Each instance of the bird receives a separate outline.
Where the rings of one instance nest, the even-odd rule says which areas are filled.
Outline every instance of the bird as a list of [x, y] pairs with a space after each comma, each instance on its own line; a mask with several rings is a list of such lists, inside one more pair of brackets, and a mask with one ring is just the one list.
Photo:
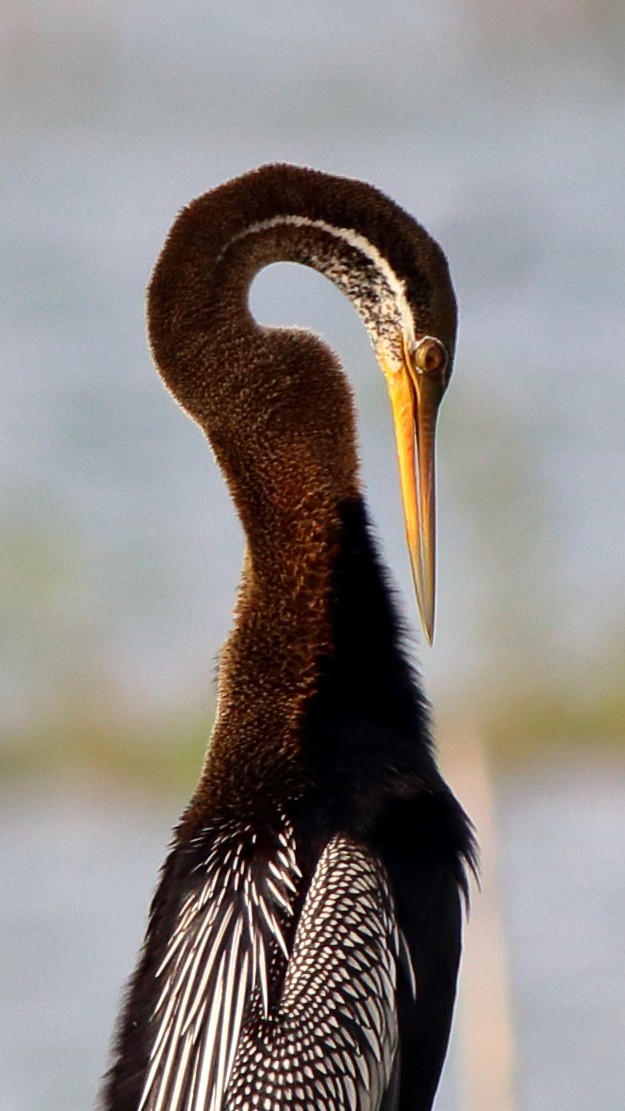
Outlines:
[[304, 329], [260, 326], [249, 307], [250, 283], [263, 267], [282, 260], [315, 268], [349, 297], [365, 326], [390, 392], [409, 552], [417, 600], [427, 640], [433, 636], [435, 582], [434, 439], [437, 410], [452, 373], [457, 306], [445, 254], [427, 232], [394, 201], [367, 183], [289, 164], [269, 164], [243, 174], [194, 199], [175, 219], [152, 274], [147, 299], [148, 336], [155, 365], [175, 401], [197, 422], [209, 441], [243, 527], [246, 544], [232, 627], [219, 656], [215, 718], [198, 784], [176, 827], [152, 902], [144, 942], [122, 1009], [100, 1098], [103, 1111], [421, 1111], [431, 1109], [446, 1054], [456, 990], [464, 911], [476, 850], [472, 824], [437, 768], [429, 706], [413, 661], [405, 624], [378, 548], [360, 478], [353, 395], [341, 362], [320, 337]]

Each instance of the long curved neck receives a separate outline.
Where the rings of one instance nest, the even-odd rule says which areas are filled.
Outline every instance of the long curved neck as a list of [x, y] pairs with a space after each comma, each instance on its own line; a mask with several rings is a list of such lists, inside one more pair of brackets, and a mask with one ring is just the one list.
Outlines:
[[[168, 388], [207, 434], [227, 481], [247, 535], [248, 547], [232, 632], [220, 657], [219, 710], [203, 777], [190, 809], [224, 813], [246, 808], [252, 798], [269, 800], [298, 792], [299, 728], [306, 704], [317, 686], [320, 658], [332, 650], [329, 615], [332, 570], [340, 531], [340, 505], [358, 495], [358, 470], [351, 393], [335, 357], [318, 338], [301, 331], [259, 328], [249, 312], [247, 297], [252, 276], [265, 264], [279, 259], [306, 262], [343, 282], [353, 263], [340, 252], [355, 250], [324, 225], [314, 227], [314, 260], [311, 251], [311, 224], [296, 214], [268, 210], [266, 191], [225, 186], [195, 201], [177, 220], [158, 263], [149, 290], [149, 332], [155, 359]], [[335, 276], [330, 269], [342, 262]]]
[[359, 495], [359, 482], [352, 401], [348, 383], [335, 357], [317, 337], [299, 330], [260, 328], [247, 306], [250, 281], [262, 266], [278, 260], [301, 262], [322, 272], [350, 297], [365, 323], [380, 358], [390, 365], [402, 357], [402, 343], [410, 339], [415, 304], [420, 306], [419, 323], [428, 329], [428, 315], [442, 312], [436, 279], [447, 266], [438, 246], [401, 209], [368, 185], [289, 166], [272, 166], [250, 173], [197, 199], [180, 214], [169, 235], [151, 281], [148, 305], [149, 335], [157, 366], [173, 395], [206, 432], [226, 478], [247, 536], [248, 550], [234, 628], [221, 656], [220, 710], [200, 788], [193, 805], [205, 810], [209, 796], [221, 810], [244, 809], [246, 799], [297, 790], [299, 729], [306, 704], [317, 689], [320, 657], [332, 651], [330, 612], [331, 579], [340, 530], [340, 507]]

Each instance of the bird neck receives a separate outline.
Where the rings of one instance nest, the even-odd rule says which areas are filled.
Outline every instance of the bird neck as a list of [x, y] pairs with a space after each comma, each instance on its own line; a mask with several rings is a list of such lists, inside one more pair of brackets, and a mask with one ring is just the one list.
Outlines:
[[332, 578], [341, 530], [340, 507], [360, 495], [352, 398], [347, 381], [334, 355], [318, 338], [302, 330], [260, 328], [247, 306], [250, 283], [260, 267], [279, 260], [304, 263], [324, 273], [349, 296], [362, 317], [380, 358], [388, 365], [402, 361], [402, 338], [412, 334], [415, 304], [421, 305], [424, 328], [429, 310], [440, 313], [430, 275], [447, 266], [439, 249], [397, 206], [368, 186], [293, 167], [275, 166], [249, 174], [198, 198], [177, 218], [149, 285], [149, 336], [158, 370], [178, 401], [206, 432], [226, 479], [246, 534], [248, 549], [233, 630], [221, 656], [218, 714], [203, 775], [191, 809], [245, 813], [251, 798], [273, 805], [304, 790], [306, 775], [301, 758], [301, 726], [306, 707], [319, 683], [320, 659], [333, 651], [331, 608]]
[[[187, 817], [192, 828], [224, 820], [262, 822], [311, 798], [322, 799], [326, 820], [351, 819], [356, 829], [384, 802], [385, 793], [420, 783], [436, 784], [436, 771], [432, 761], [427, 705], [404, 652], [402, 630], [369, 530], [363, 498], [359, 496], [335, 506], [335, 519], [323, 534], [309, 533], [302, 548], [292, 552], [286, 579], [278, 583], [254, 574], [249, 551], [246, 558], [234, 629], [223, 650], [220, 667], [218, 712], [203, 773]], [[297, 567], [298, 583], [289, 578]]]
[[235, 612], [235, 625], [221, 652], [218, 685], [218, 712], [195, 802], [202, 812], [221, 817], [255, 813], [259, 819], [302, 793], [306, 786], [306, 772], [302, 762], [301, 727], [308, 703], [318, 687], [321, 659], [332, 652], [331, 594], [332, 570], [338, 553], [340, 523], [338, 512], [331, 514], [318, 505], [308, 518], [301, 516], [291, 534], [288, 551], [279, 546], [259, 551], [248, 545]]

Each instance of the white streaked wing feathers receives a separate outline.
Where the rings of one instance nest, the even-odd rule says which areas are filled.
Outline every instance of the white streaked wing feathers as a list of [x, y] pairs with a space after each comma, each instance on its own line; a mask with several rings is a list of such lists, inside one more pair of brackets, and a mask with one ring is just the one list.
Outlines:
[[252, 853], [242, 851], [255, 843], [255, 833], [232, 826], [215, 832], [213, 844], [198, 880], [181, 905], [173, 933], [157, 974], [164, 984], [153, 1015], [154, 1039], [139, 1111], [221, 1111], [238, 1044], [246, 1006], [257, 997], [260, 1014], [267, 1016], [270, 969], [278, 951], [287, 952], [282, 929], [292, 913], [292, 896], [299, 873], [291, 829], [285, 825], [276, 838], [279, 851], [270, 880], [258, 874]]
[[347, 837], [337, 837], [327, 846], [320, 859], [297, 927], [278, 1014], [268, 1023], [249, 1024], [243, 1029], [223, 1111], [319, 1111], [377, 1111], [390, 1081], [397, 1047], [396, 985], [400, 943], [386, 873], [375, 856]]
[[[292, 831], [286, 822], [276, 840], [276, 850], [260, 874], [253, 860], [256, 834], [232, 827], [217, 833], [196, 887], [184, 898], [166, 954], [157, 973], [164, 985], [153, 1018], [155, 1035], [139, 1111], [294, 1111], [377, 1111], [390, 1081], [397, 1047], [396, 983], [399, 963], [411, 966], [405, 943], [397, 929], [386, 873], [375, 855], [345, 836], [336, 837], [326, 847], [318, 863], [295, 934], [278, 1012], [269, 1014], [270, 981], [275, 962], [288, 952], [283, 930], [293, 912], [293, 898], [299, 876]], [[240, 842], [247, 837], [249, 853]]]

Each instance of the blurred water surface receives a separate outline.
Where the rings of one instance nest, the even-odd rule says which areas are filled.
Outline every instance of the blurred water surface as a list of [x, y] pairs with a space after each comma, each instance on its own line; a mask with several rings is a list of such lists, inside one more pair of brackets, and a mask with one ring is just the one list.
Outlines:
[[[0, 907], [0, 1061], [0, 1104], [11, 1111], [40, 1109], [77, 1111], [93, 1105], [98, 1078], [104, 1068], [122, 984], [133, 966], [144, 928], [148, 904], [176, 812], [173, 802], [159, 804], [122, 792], [115, 797], [83, 787], [57, 784], [44, 793], [32, 788], [2, 794], [0, 810], [0, 885], [5, 894]], [[625, 773], [621, 765], [597, 768], [543, 769], [543, 774], [503, 779], [498, 784], [504, 919], [507, 929], [518, 1074], [518, 1111], [588, 1110], [621, 1111], [625, 1090], [623, 1050], [625, 953], [621, 940], [625, 901]], [[462, 1111], [462, 1078], [458, 1075], [457, 1028], [437, 1105], [438, 1111]]]

